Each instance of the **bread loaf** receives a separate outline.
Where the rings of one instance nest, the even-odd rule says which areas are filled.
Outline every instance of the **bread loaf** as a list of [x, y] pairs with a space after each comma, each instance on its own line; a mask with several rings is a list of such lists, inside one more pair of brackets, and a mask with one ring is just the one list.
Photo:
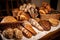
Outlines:
[[59, 24], [59, 20], [53, 18], [49, 18], [49, 22], [53, 25], [51, 26], [57, 26]]
[[44, 20], [40, 20], [40, 22], [39, 23], [44, 30], [47, 31], [51, 29], [51, 25], [48, 21]]
[[35, 30], [31, 27], [33, 27], [28, 21], [24, 21], [23, 24], [24, 27], [34, 35], [38, 34], [35, 32]]
[[20, 39], [21, 40], [23, 36], [22, 31], [17, 28], [12, 29], [14, 30], [14, 35], [15, 39]]
[[32, 35], [28, 30], [21, 26], [18, 26], [18, 27], [23, 33], [27, 38], [31, 38], [32, 36]]
[[35, 19], [30, 18], [29, 21], [31, 24], [39, 30], [42, 31], [43, 29]]
[[13, 37], [13, 29], [12, 28], [8, 28], [6, 29], [5, 29], [2, 33], [4, 37], [8, 39], [12, 39]]

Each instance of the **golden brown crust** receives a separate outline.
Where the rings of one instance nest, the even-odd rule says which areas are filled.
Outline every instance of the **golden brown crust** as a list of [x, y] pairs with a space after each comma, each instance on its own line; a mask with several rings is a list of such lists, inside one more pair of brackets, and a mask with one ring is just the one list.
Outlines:
[[33, 28], [31, 27], [33, 27], [28, 21], [24, 21], [23, 26], [34, 35], [36, 35], [37, 34]]
[[21, 26], [18, 26], [18, 28], [24, 33], [22, 34], [28, 38], [31, 38], [32, 36], [32, 35], [28, 30]]
[[29, 20], [30, 16], [26, 13], [22, 11], [20, 11], [19, 10], [18, 15], [20, 18], [20, 20]]
[[4, 37], [9, 39], [13, 38], [13, 29], [12, 28], [9, 28], [5, 29], [2, 33]]
[[49, 18], [49, 22], [53, 25], [51, 26], [57, 26], [59, 24], [59, 20], [53, 18]]
[[12, 29], [14, 30], [14, 35], [15, 39], [22, 39], [23, 36], [22, 31], [17, 28]]
[[32, 25], [38, 29], [38, 30], [43, 31], [43, 29], [36, 20], [31, 18], [30, 20], [29, 18], [29, 21]]
[[2, 23], [6, 23], [13, 22], [17, 22], [17, 20], [13, 17], [11, 16], [7, 16], [3, 18], [1, 22]]

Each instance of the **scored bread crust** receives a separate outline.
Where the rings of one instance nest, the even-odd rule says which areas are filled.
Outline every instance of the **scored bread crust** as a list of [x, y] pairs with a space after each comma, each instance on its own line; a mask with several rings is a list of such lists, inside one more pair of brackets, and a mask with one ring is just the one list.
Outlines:
[[40, 20], [40, 22], [39, 23], [44, 30], [47, 31], [51, 29], [51, 25], [48, 21], [44, 20]]
[[24, 27], [34, 35], [38, 34], [35, 32], [35, 30], [31, 27], [33, 27], [28, 21], [24, 21], [23, 24]]

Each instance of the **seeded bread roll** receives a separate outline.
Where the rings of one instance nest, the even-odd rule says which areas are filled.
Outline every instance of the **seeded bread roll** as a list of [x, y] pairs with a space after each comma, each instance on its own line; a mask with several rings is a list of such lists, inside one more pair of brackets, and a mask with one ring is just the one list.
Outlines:
[[53, 18], [49, 18], [49, 22], [53, 25], [51, 26], [57, 26], [59, 24], [59, 20]]
[[51, 25], [48, 21], [44, 20], [40, 20], [40, 22], [39, 23], [44, 30], [47, 31], [51, 29]]
[[21, 40], [23, 36], [22, 31], [17, 28], [12, 29], [14, 30], [14, 35], [15, 39], [20, 39]]
[[35, 19], [30, 18], [29, 21], [31, 24], [39, 30], [42, 31], [43, 29]]
[[36, 35], [37, 34], [33, 28], [32, 29], [33, 26], [27, 21], [22, 21], [24, 22], [23, 25], [24, 27], [34, 35]]
[[25, 37], [30, 38], [32, 37], [32, 35], [28, 30], [21, 26], [18, 26], [18, 28], [22, 31], [25, 36]]
[[13, 37], [13, 29], [12, 28], [9, 28], [5, 29], [2, 33], [5, 38], [12, 39]]

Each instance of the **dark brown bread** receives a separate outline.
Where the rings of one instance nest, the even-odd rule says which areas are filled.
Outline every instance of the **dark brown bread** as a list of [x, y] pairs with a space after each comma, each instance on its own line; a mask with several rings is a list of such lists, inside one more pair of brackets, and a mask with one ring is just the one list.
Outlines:
[[51, 25], [48, 21], [44, 20], [40, 20], [40, 22], [39, 23], [44, 30], [47, 31], [51, 29]]

